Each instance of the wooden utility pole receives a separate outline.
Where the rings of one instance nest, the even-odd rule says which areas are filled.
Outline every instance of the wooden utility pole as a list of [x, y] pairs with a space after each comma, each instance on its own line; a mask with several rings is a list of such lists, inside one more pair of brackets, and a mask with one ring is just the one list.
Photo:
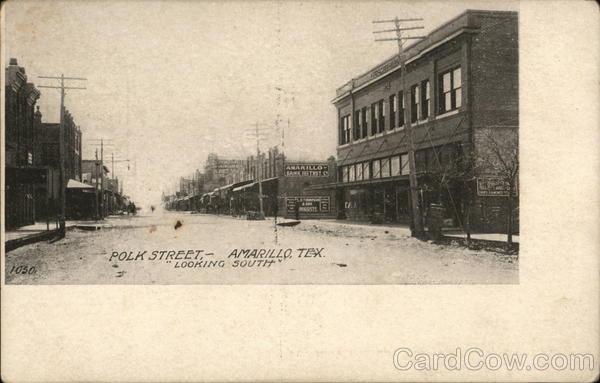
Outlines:
[[100, 216], [99, 208], [98, 193], [98, 189], [99, 183], [98, 185], [99, 177], [99, 169], [98, 154], [98, 150], [96, 147], [95, 154], [95, 163], [94, 161], [95, 169], [95, 193], [94, 191], [95, 199], [96, 220], [98, 220]]
[[259, 207], [260, 211], [259, 215], [259, 219], [263, 219], [264, 218], [263, 195], [262, 191], [261, 174], [261, 165], [260, 156], [259, 141], [260, 139], [258, 127], [259, 125], [257, 121], [256, 126], [256, 135], [257, 157], [257, 178], [259, 190]]
[[104, 174], [103, 153], [103, 138], [101, 138], [101, 146], [100, 167], [100, 178], [101, 184], [100, 182], [101, 196], [101, 217], [103, 220], [106, 215], [104, 200]]
[[66, 87], [64, 81], [67, 80], [80, 80], [85, 81], [85, 78], [73, 77], [65, 77], [63, 73], [59, 76], [38, 76], [38, 78], [51, 79], [56, 79], [60, 80], [60, 86], [38, 86], [38, 88], [45, 88], [60, 89], [60, 112], [59, 135], [59, 156], [60, 194], [60, 209], [59, 220], [61, 236], [64, 237], [66, 233], [66, 192], [67, 184], [65, 166], [65, 149], [64, 140], [65, 120], [64, 122], [65, 109], [64, 102], [66, 89], [87, 89], [84, 87]]
[[[416, 173], [415, 154], [415, 146], [412, 128], [408, 108], [404, 108], [404, 119], [406, 126], [406, 132], [409, 139], [409, 150], [408, 154], [409, 160], [409, 176], [411, 203], [413, 223], [412, 232], [412, 236], [421, 237], [424, 233], [421, 210], [419, 209], [418, 196], [418, 181]], [[403, 96], [403, 100], [398, 101], [406, 102], [407, 95], [410, 98], [410, 93], [406, 87], [406, 59], [403, 44], [403, 40], [416, 39], [423, 39], [423, 36], [402, 36], [402, 31], [410, 30], [423, 29], [423, 26], [401, 27], [401, 22], [422, 21], [422, 18], [416, 18], [400, 19], [396, 16], [394, 19], [373, 21], [373, 23], [393, 23], [395, 28], [386, 30], [376, 31], [373, 33], [380, 33], [395, 32], [397, 37], [391, 38], [375, 39], [375, 41], [397, 41], [399, 54], [398, 54], [401, 67], [401, 73], [400, 82]]]
[[257, 180], [259, 188], [259, 205], [260, 213], [259, 219], [264, 219], [264, 212], [263, 199], [261, 174], [262, 166], [260, 159], [260, 149], [259, 145], [261, 137], [265, 130], [259, 130], [260, 123], [256, 122], [254, 125], [255, 129], [246, 131], [246, 135], [247, 134], [256, 139], [256, 166]]

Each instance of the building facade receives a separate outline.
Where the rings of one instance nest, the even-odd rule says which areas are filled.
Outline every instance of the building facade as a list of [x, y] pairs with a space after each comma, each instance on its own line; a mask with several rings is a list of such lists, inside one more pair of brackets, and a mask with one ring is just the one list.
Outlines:
[[86, 216], [91, 212], [93, 216], [100, 217], [98, 218], [105, 217], [110, 213], [111, 204], [111, 200], [113, 196], [113, 191], [117, 190], [119, 184], [111, 185], [111, 181], [108, 177], [109, 169], [98, 160], [82, 160], [82, 181], [93, 188], [95, 197], [85, 205]]
[[[36, 211], [39, 217], [56, 217], [59, 212], [60, 196], [60, 123], [39, 123], [36, 127], [36, 148], [35, 165], [48, 169], [48, 182], [36, 184], [36, 196], [43, 196], [48, 194], [48, 198], [36, 198]], [[72, 116], [68, 110], [64, 114], [65, 122], [63, 134], [65, 185], [67, 189], [70, 180], [81, 181], [82, 177], [82, 160], [81, 156], [82, 136], [80, 128], [76, 125]], [[68, 206], [71, 201], [67, 200], [67, 211], [73, 210]], [[39, 111], [35, 114], [41, 119]]]
[[[412, 222], [409, 177], [409, 152], [414, 149], [419, 209], [425, 220], [431, 204], [442, 205], [446, 225], [463, 228], [467, 225], [479, 231], [501, 231], [506, 229], [508, 206], [512, 206], [510, 214], [518, 221], [517, 171], [511, 181], [500, 163], [509, 162], [518, 164], [518, 16], [515, 12], [473, 11], [469, 10], [436, 29], [421, 40], [405, 49], [406, 76], [402, 79], [400, 57], [394, 56], [339, 88], [333, 101], [338, 113], [337, 182], [332, 187], [336, 189], [340, 217], [355, 220], [370, 220], [374, 222]], [[503, 146], [502, 150], [495, 150], [494, 146]]]
[[221, 159], [215, 153], [208, 156], [205, 173], [196, 175], [197, 180], [201, 180], [202, 190], [200, 195], [192, 194], [193, 179], [180, 178], [179, 190], [174, 196], [164, 196], [163, 201], [168, 210], [192, 210], [208, 213], [242, 215], [260, 212], [260, 196], [262, 188], [263, 213], [267, 216], [295, 217], [297, 212], [301, 218], [335, 218], [335, 194], [329, 190], [308, 190], [311, 186], [331, 183], [335, 181], [335, 158], [331, 157], [328, 161], [312, 162], [289, 160], [276, 146], [257, 156], [250, 156], [245, 159]]
[[35, 167], [35, 125], [40, 122], [41, 116], [36, 114], [34, 108], [41, 94], [32, 83], [27, 82], [27, 76], [24, 68], [19, 66], [16, 59], [11, 58], [8, 66], [5, 71], [5, 165], [5, 218], [6, 228], [10, 229], [34, 223], [36, 218], [35, 209], [35, 184], [46, 181], [46, 171]]

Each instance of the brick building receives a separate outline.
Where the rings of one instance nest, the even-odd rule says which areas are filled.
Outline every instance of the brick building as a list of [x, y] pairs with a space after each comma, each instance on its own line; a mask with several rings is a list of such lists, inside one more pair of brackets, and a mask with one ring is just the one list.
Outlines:
[[35, 209], [35, 185], [42, 182], [46, 182], [47, 171], [35, 167], [35, 126], [41, 122], [41, 116], [34, 111], [35, 105], [41, 94], [32, 83], [27, 82], [27, 76], [24, 68], [19, 66], [16, 59], [11, 58], [8, 66], [5, 71], [5, 165], [5, 222], [7, 230], [34, 223], [36, 218]]
[[[407, 131], [412, 130], [420, 210], [425, 216], [431, 203], [442, 204], [447, 224], [464, 228], [466, 224], [479, 231], [506, 231], [508, 206], [518, 221], [517, 182], [508, 182], [507, 173], [512, 173], [515, 181], [519, 172], [504, 170], [500, 164], [508, 162], [518, 167], [518, 17], [516, 12], [478, 11], [469, 10], [431, 32], [423, 39], [405, 48], [406, 76], [401, 86], [400, 56], [394, 56], [339, 88], [333, 101], [338, 113], [337, 182], [328, 186], [336, 190], [339, 215], [348, 219], [411, 223], [408, 153], [411, 147]], [[508, 184], [514, 185], [513, 197], [508, 198]], [[499, 162], [498, 153], [505, 157]]]
[[[179, 191], [173, 196], [164, 196], [163, 201], [168, 209], [177, 210], [194, 210], [203, 212], [223, 214], [242, 214], [259, 211], [259, 178], [261, 182], [264, 212], [268, 216], [282, 216], [291, 217], [295, 215], [295, 206], [297, 200], [302, 218], [330, 218], [335, 216], [333, 193], [329, 190], [307, 191], [308, 187], [335, 181], [335, 159], [332, 157], [326, 161], [317, 162], [291, 161], [275, 146], [257, 156], [249, 156], [245, 159], [224, 159], [213, 153], [209, 155], [203, 173], [196, 173], [193, 179], [180, 178]], [[201, 194], [195, 194], [197, 190]]]
[[[39, 123], [36, 127], [36, 141], [35, 146], [36, 150], [35, 163], [37, 167], [45, 167], [48, 171], [49, 182], [36, 185], [36, 195], [42, 196], [48, 193], [48, 199], [42, 198], [36, 198], [36, 210], [39, 217], [46, 217], [47, 213], [51, 217], [56, 217], [59, 211], [60, 197], [59, 191], [60, 185], [60, 123]], [[66, 109], [64, 115], [65, 122], [63, 135], [64, 145], [64, 164], [65, 178], [68, 188], [69, 180], [82, 181], [81, 157], [82, 137], [80, 128], [76, 125], [72, 116]], [[70, 198], [67, 198], [67, 210], [71, 212], [70, 203]], [[41, 119], [39, 111], [35, 114]]]
[[93, 197], [84, 205], [85, 207], [86, 217], [91, 215], [94, 216], [105, 217], [110, 213], [109, 209], [111, 205], [111, 200], [112, 196], [109, 184], [110, 181], [108, 177], [109, 169], [104, 165], [102, 165], [100, 160], [82, 160], [82, 181], [93, 189], [95, 197]]

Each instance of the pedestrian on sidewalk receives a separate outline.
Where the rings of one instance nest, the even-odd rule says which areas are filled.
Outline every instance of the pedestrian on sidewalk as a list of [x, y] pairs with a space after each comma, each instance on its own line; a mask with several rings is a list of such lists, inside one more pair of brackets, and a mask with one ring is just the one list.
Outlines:
[[298, 199], [296, 199], [294, 207], [295, 219], [298, 220], [299, 220], [300, 202]]

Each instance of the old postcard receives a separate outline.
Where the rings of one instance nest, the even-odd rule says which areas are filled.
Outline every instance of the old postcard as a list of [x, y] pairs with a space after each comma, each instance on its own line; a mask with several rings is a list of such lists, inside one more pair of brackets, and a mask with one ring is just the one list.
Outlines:
[[[2, 102], [3, 378], [8, 381], [125, 381], [302, 380], [401, 381], [591, 379], [598, 373], [598, 311], [598, 232], [598, 219], [581, 219], [598, 208], [598, 131], [589, 128], [598, 122], [598, 8], [592, 3], [489, 2], [179, 1], [25, 1], [6, 1], [2, 7]], [[560, 177], [585, 179], [565, 186]], [[591, 173], [576, 165], [594, 163]]]

